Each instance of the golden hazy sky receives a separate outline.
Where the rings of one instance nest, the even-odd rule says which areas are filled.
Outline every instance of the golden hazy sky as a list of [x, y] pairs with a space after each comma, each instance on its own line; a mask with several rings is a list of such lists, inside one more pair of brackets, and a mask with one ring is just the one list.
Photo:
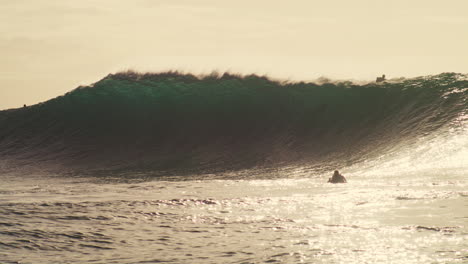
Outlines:
[[342, 79], [372, 79], [383, 73], [390, 77], [408, 77], [452, 71], [468, 73], [468, 0], [291, 0], [287, 1], [263, 0], [79, 0], [0, 0], [0, 110], [48, 100], [71, 90], [81, 84], [94, 83], [109, 73], [130, 69], [142, 71], [158, 71], [175, 69], [196, 73], [206, 73], [214, 70], [264, 74], [274, 77], [308, 81], [321, 76]]

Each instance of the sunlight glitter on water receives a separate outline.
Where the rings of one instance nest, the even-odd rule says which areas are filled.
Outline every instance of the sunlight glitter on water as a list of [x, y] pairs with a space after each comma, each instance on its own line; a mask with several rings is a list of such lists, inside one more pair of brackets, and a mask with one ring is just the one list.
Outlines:
[[441, 183], [457, 180], [458, 184], [428, 184], [409, 181], [399, 185], [371, 183], [365, 177], [351, 176], [347, 185], [325, 184], [323, 179], [212, 181], [163, 182], [159, 181], [135, 183], [94, 182], [87, 180], [34, 180], [30, 182], [6, 181], [0, 192], [1, 222], [5, 224], [0, 233], [4, 253], [0, 253], [0, 259], [6, 262], [21, 261], [25, 263], [49, 263], [61, 258], [74, 263], [136, 263], [164, 261], [175, 263], [330, 263], [463, 263], [468, 255], [466, 218], [467, 182], [462, 178], [444, 179]]

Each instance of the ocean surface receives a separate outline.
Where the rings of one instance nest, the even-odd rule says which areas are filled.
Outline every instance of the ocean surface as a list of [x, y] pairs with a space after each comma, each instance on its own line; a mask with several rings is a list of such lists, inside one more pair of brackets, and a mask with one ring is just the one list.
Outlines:
[[[78, 88], [62, 96], [29, 107], [0, 111], [0, 263], [468, 263], [468, 74], [449, 73], [413, 78], [392, 79], [382, 83], [358, 83], [323, 80], [319, 83], [277, 81], [256, 75], [240, 76], [230, 74], [199, 76], [174, 72], [154, 74], [127, 72], [110, 75], [92, 85]], [[347, 184], [326, 184], [336, 168], [349, 180]]]

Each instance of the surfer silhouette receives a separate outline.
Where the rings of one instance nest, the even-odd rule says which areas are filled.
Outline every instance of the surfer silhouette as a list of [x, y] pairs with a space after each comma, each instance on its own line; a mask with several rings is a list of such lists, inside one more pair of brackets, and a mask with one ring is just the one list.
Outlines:
[[347, 183], [347, 181], [345, 177], [344, 176], [340, 174], [338, 170], [335, 170], [333, 176], [330, 178], [329, 178], [328, 182], [331, 183]]
[[385, 78], [385, 74], [383, 74], [382, 77], [377, 77], [376, 80], [377, 84], [379, 82], [382, 82], [386, 80]]

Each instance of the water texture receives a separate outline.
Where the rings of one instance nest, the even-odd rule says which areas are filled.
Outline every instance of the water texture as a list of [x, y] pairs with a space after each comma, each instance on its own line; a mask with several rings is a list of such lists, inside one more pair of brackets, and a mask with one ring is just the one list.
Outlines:
[[64, 95], [34, 106], [0, 112], [0, 168], [4, 171], [32, 170], [63, 173], [108, 172], [119, 173], [150, 172], [157, 176], [216, 173], [249, 169], [272, 169], [300, 166], [323, 171], [346, 166], [400, 151], [400, 147], [418, 143], [421, 138], [452, 136], [455, 130], [466, 129], [468, 77], [462, 74], [448, 73], [432, 76], [361, 85], [345, 82], [317, 84], [279, 82], [256, 76], [215, 75], [200, 77], [175, 73], [139, 74], [130, 72], [110, 75], [91, 86], [80, 87]]
[[[451, 73], [407, 79], [396, 79], [381, 83], [358, 84], [350, 82], [301, 83], [274, 81], [260, 76], [212, 75], [202, 77], [176, 73], [142, 74], [129, 72], [110, 75], [90, 86], [80, 87], [62, 96], [29, 107], [0, 111], [0, 263], [332, 263], [468, 263], [468, 75]], [[334, 169], [339, 169], [347, 178], [348, 184], [326, 184]]]

